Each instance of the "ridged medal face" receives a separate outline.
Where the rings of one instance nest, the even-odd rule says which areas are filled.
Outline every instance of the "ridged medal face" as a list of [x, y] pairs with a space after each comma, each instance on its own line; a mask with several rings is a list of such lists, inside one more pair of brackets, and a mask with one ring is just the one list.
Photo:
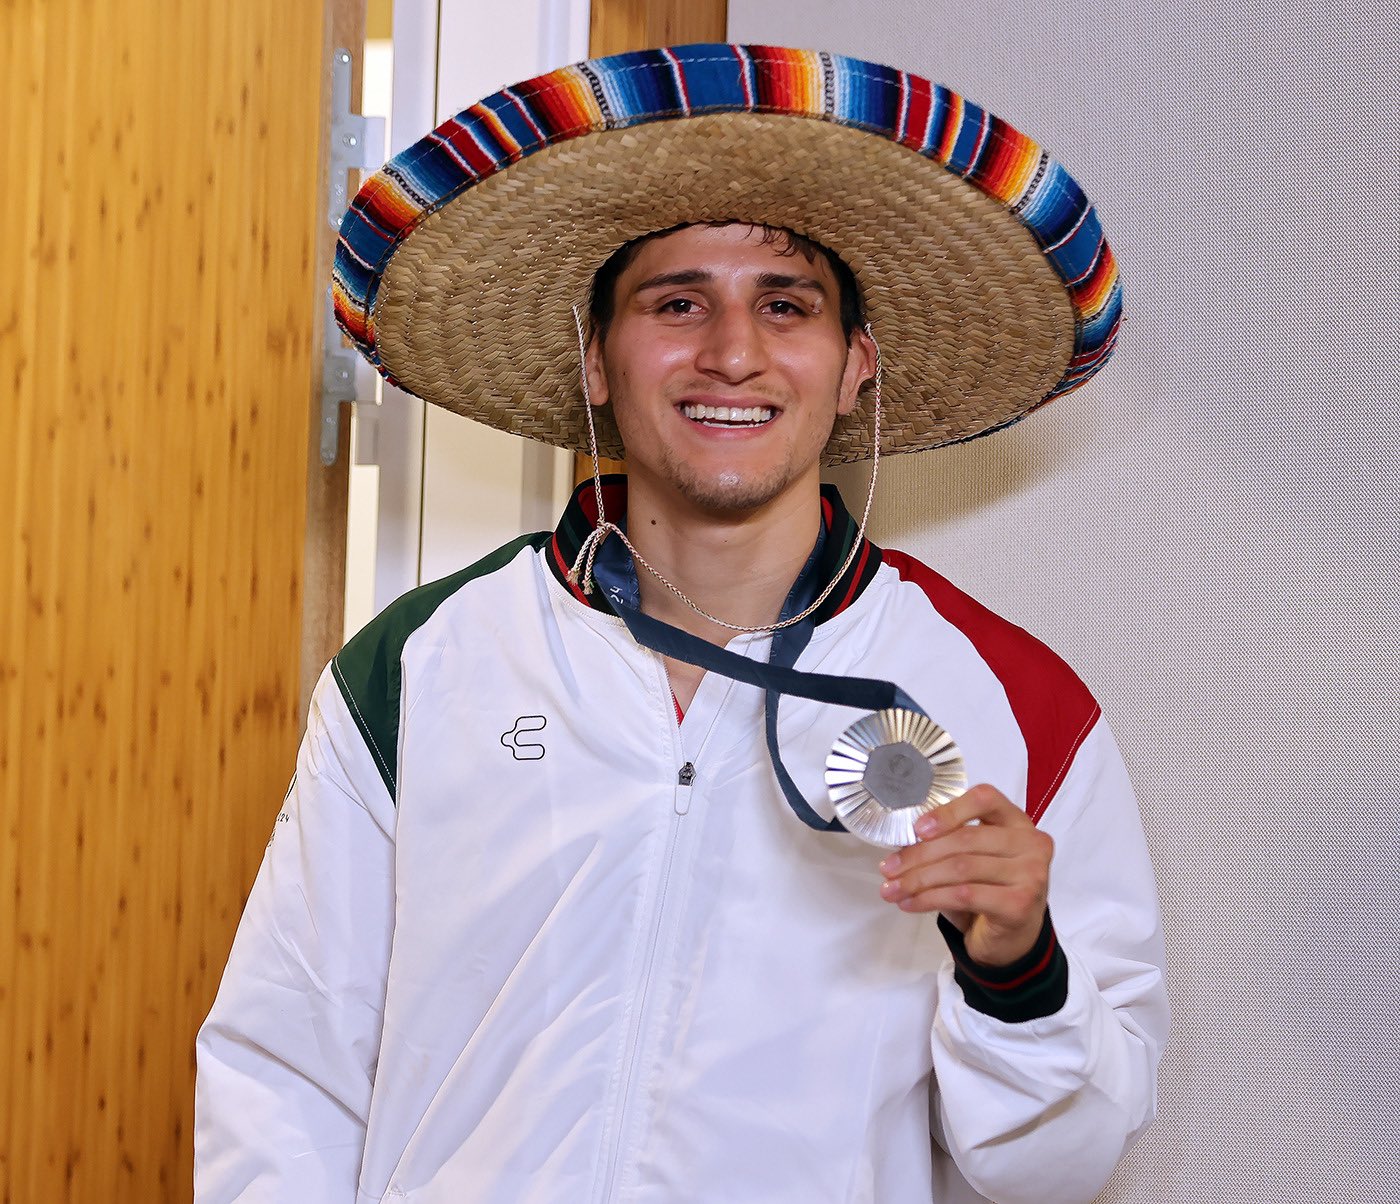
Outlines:
[[827, 759], [825, 778], [829, 796], [842, 823], [851, 833], [882, 847], [901, 847], [915, 843], [914, 824], [920, 816], [962, 794], [968, 786], [963, 756], [947, 731], [922, 714], [902, 708], [891, 708], [870, 714], [850, 726], [836, 741]]

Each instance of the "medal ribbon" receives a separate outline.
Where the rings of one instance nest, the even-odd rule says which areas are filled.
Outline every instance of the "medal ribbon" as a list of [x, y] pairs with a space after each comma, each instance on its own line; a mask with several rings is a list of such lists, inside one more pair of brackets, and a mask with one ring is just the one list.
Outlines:
[[[767, 744], [773, 768], [791, 809], [810, 827], [824, 831], [847, 831], [837, 818], [827, 821], [806, 802], [783, 764], [776, 740], [776, 712], [778, 697], [785, 694], [829, 704], [875, 711], [897, 707], [926, 714], [901, 688], [885, 680], [811, 673], [782, 665], [753, 660], [716, 645], [644, 613], [614, 597], [615, 608], [636, 641], [650, 650], [767, 691], [765, 723]], [[801, 634], [802, 638], [792, 657], [807, 643], [813, 625], [810, 621], [777, 634]], [[773, 652], [778, 648], [778, 635], [774, 635]]]

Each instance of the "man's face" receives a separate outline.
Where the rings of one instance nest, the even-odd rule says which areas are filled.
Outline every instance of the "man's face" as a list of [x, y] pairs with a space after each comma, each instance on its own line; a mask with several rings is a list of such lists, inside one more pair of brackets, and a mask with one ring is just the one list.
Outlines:
[[811, 263], [780, 240], [763, 243], [763, 229], [738, 224], [717, 227], [691, 226], [645, 243], [617, 281], [613, 320], [602, 343], [595, 337], [588, 351], [589, 384], [594, 405], [611, 403], [626, 451], [629, 474], [711, 513], [748, 512], [798, 490], [816, 490], [821, 453], [837, 416], [853, 410], [861, 383], [874, 374], [874, 348], [859, 331], [848, 344], [841, 329], [838, 284], [824, 256]]

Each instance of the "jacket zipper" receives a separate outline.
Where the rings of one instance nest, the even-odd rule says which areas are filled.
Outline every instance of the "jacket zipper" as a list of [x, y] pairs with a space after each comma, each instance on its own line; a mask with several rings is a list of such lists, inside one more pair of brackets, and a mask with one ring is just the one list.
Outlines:
[[687, 814], [690, 806], [691, 790], [696, 774], [693, 764], [687, 760], [678, 773], [677, 786], [675, 793], [674, 806], [676, 814], [682, 816]]
[[673, 803], [673, 814], [670, 825], [660, 886], [658, 890], [646, 959], [626, 1055], [626, 1065], [617, 1110], [611, 1149], [601, 1202], [612, 1202], [616, 1187], [623, 1142], [626, 1135], [632, 1082], [646, 1034], [646, 1025], [652, 975], [665, 914], [668, 889], [682, 822], [689, 809], [692, 788], [696, 775], [693, 764], [687, 760], [678, 771]]

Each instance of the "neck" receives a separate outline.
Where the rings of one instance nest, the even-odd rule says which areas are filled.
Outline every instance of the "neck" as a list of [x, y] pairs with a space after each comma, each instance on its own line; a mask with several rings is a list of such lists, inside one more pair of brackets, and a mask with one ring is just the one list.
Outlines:
[[[696, 508], [667, 488], [658, 488], [641, 475], [629, 476], [627, 533], [640, 555], [698, 606], [726, 622], [748, 627], [775, 623], [793, 584], [811, 552], [820, 528], [820, 485], [815, 475], [756, 510], [719, 515]], [[703, 618], [639, 565], [638, 570], [642, 611], [717, 644], [724, 644], [736, 633]]]

